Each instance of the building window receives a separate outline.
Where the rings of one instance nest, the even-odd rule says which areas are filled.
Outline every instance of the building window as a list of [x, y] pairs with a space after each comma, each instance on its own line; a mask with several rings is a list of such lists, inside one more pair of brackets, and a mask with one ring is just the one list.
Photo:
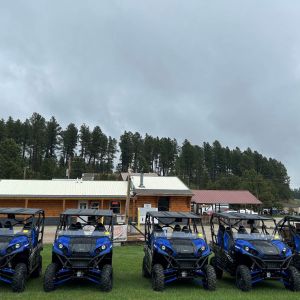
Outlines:
[[112, 201], [110, 204], [110, 208], [113, 212], [115, 214], [120, 214], [120, 210], [121, 212], [120, 208], [121, 206], [119, 201]]
[[158, 211], [169, 211], [169, 197], [159, 197], [158, 202]]
[[93, 209], [99, 209], [99, 202], [92, 202], [90, 208]]

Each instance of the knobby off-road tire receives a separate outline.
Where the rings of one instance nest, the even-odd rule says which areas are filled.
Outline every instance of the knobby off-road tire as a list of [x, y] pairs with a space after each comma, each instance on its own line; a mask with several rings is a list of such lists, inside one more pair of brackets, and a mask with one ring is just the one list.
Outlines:
[[150, 278], [151, 276], [147, 269], [146, 264], [146, 256], [143, 257], [142, 270], [142, 276], [146, 278]]
[[46, 269], [44, 277], [44, 290], [45, 292], [49, 292], [55, 290], [55, 280], [57, 268], [57, 264], [53, 263], [51, 263]]
[[101, 276], [101, 290], [107, 292], [111, 291], [112, 290], [113, 280], [113, 273], [112, 266], [110, 265], [104, 265], [102, 269]]
[[40, 277], [42, 273], [42, 257], [43, 256], [39, 255], [38, 260], [38, 265], [36, 269], [32, 272], [31, 277], [36, 278]]
[[223, 270], [218, 267], [216, 262], [216, 258], [214, 256], [212, 259], [211, 257], [210, 264], [214, 267], [215, 271], [217, 280], [218, 279], [222, 279], [223, 275]]
[[216, 273], [214, 267], [210, 265], [206, 265], [203, 270], [205, 274], [204, 278], [203, 279], [203, 287], [208, 290], [212, 291], [216, 290], [216, 286], [217, 280]]
[[247, 266], [243, 265], [239, 265], [237, 268], [236, 273], [236, 286], [243, 291], [250, 291], [252, 287], [252, 280], [250, 270]]
[[152, 269], [152, 286], [153, 290], [158, 291], [163, 291], [164, 289], [164, 280], [165, 278], [164, 274], [164, 270], [161, 264], [155, 264]]
[[25, 290], [25, 286], [27, 275], [27, 268], [26, 264], [22, 263], [18, 263], [15, 268], [15, 272], [12, 279], [12, 284], [11, 284], [13, 292], [17, 292], [19, 293], [24, 291]]
[[288, 276], [287, 281], [288, 279], [288, 284], [285, 284], [285, 287], [290, 290], [293, 291], [300, 291], [300, 275], [298, 271], [294, 266], [290, 266], [287, 270]]
[[295, 256], [294, 255], [293, 261], [292, 263], [294, 267], [298, 270], [299, 273], [300, 271], [300, 256], [299, 254]]

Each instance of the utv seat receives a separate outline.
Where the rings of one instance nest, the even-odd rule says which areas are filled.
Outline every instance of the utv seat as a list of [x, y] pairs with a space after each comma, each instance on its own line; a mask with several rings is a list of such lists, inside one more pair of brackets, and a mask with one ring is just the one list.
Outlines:
[[238, 234], [247, 234], [247, 232], [244, 226], [242, 225], [240, 225], [238, 230]]
[[217, 243], [220, 247], [221, 245], [222, 247], [224, 240], [225, 226], [221, 224], [219, 227], [217, 235]]
[[81, 230], [82, 228], [82, 224], [79, 222], [78, 221], [75, 225], [77, 230]]
[[181, 228], [179, 224], [176, 224], [174, 228], [173, 232], [180, 232], [181, 230]]
[[106, 230], [105, 226], [101, 223], [98, 223], [96, 226], [94, 231], [103, 232], [107, 231]]
[[6, 221], [4, 224], [4, 228], [6, 228], [12, 230], [13, 228], [12, 223], [10, 221]]
[[69, 227], [68, 226], [68, 230], [73, 231], [78, 230], [75, 223], [71, 223]]
[[234, 242], [232, 234], [230, 227], [226, 227], [224, 235], [224, 249], [229, 250], [234, 244]]
[[23, 227], [23, 230], [30, 230], [32, 226], [32, 222], [27, 222], [29, 223], [25, 223]]
[[190, 233], [191, 232], [188, 227], [188, 226], [185, 225], [184, 227], [183, 225], [182, 232], [186, 233]]
[[155, 224], [154, 227], [154, 232], [163, 232], [163, 230], [161, 226], [157, 224]]
[[254, 226], [251, 230], [251, 233], [259, 233], [259, 230], [255, 227]]

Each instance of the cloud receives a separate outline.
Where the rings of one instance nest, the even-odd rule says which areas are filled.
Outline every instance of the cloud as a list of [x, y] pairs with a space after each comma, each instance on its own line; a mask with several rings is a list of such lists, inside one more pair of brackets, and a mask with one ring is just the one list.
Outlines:
[[218, 139], [226, 146], [256, 149], [265, 155], [275, 157], [286, 165], [294, 186], [300, 186], [300, 176], [297, 171], [300, 167], [298, 156], [300, 149], [300, 124], [298, 120], [300, 88], [300, 38], [298, 32], [300, 25], [300, 4], [296, 1], [220, 1], [216, 2], [198, 1], [155, 1], [129, 1], [87, 1], [78, 4], [73, 1], [34, 1], [2, 3], [0, 9], [0, 101], [1, 117], [27, 118], [36, 110], [48, 118], [54, 114], [64, 127], [70, 122], [98, 125], [107, 133], [117, 137], [125, 130], [138, 131], [154, 135], [175, 137], [179, 142], [186, 138], [197, 144]]

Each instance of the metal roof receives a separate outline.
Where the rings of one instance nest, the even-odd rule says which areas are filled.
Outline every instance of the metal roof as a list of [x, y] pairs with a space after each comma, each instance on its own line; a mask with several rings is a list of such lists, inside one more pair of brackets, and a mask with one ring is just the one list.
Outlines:
[[151, 211], [146, 213], [148, 214], [146, 215], [150, 215], [151, 217], [158, 218], [182, 218], [197, 219], [201, 219], [201, 217], [200, 216], [193, 213], [185, 212], [178, 212], [160, 211]]
[[30, 208], [0, 208], [0, 214], [9, 214], [26, 215], [34, 215], [40, 213], [44, 213], [44, 210], [40, 209]]
[[138, 195], [160, 195], [164, 196], [173, 195], [181, 195], [192, 196], [192, 192], [178, 177], [160, 176], [149, 176], [143, 177], [143, 185], [141, 186], [141, 176], [131, 176], [132, 188], [133, 192], [134, 192]]
[[245, 220], [273, 220], [273, 218], [260, 215], [253, 214], [239, 213], [233, 212], [229, 213], [223, 212], [225, 213], [214, 213], [213, 216], [228, 219]]
[[122, 181], [92, 181], [70, 180], [0, 180], [0, 198], [26, 197], [37, 198], [96, 198], [126, 198], [127, 192], [127, 183]]
[[258, 205], [263, 203], [257, 199], [253, 194], [246, 190], [192, 190], [193, 196], [191, 202], [202, 204], [251, 204]]
[[112, 217], [113, 214], [111, 210], [107, 210], [89, 209], [66, 209], [62, 214], [62, 215], [77, 216], [103, 216]]
[[[127, 181], [129, 173], [127, 172], [121, 172], [121, 177], [123, 181]], [[143, 176], [146, 177], [152, 176], [153, 177], [158, 177], [158, 174], [156, 173], [143, 173]], [[142, 174], [140, 173], [131, 173], [131, 176], [139, 176]]]

